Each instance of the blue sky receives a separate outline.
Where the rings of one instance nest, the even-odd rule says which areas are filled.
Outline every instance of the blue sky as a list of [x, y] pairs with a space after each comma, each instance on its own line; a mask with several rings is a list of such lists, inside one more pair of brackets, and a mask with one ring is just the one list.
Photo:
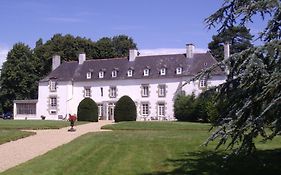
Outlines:
[[215, 34], [217, 30], [208, 30], [203, 20], [221, 6], [223, 0], [140, 0], [0, 0], [0, 7], [1, 24], [0, 31], [0, 61], [4, 57], [8, 50], [17, 42], [24, 42], [33, 48], [37, 40], [42, 37], [43, 41], [50, 39], [55, 33], [69, 34], [89, 38], [95, 41], [102, 37], [124, 34], [132, 37], [137, 44], [139, 49], [174, 48], [184, 48], [186, 43], [194, 43], [197, 48], [207, 49], [207, 45], [211, 40], [211, 36]]

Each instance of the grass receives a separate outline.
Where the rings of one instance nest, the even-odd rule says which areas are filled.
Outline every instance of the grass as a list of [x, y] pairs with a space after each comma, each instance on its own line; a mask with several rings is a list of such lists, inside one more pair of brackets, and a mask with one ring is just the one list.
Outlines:
[[[22, 129], [29, 130], [48, 129], [58, 129], [64, 127], [66, 127], [70, 125], [68, 121], [60, 121], [42, 120], [0, 120], [0, 129]], [[75, 125], [84, 124], [87, 122], [75, 122]]]
[[209, 134], [206, 125], [189, 123], [167, 122], [160, 123], [160, 122], [126, 122], [107, 126], [103, 128], [115, 128], [112, 132], [89, 133], [76, 139], [68, 144], [62, 146], [34, 159], [2, 173], [4, 175], [33, 175], [37, 174], [48, 175], [82, 175], [86, 174], [107, 175], [168, 175], [172, 174], [183, 175], [190, 174], [195, 175], [204, 174], [208, 175], [223, 174], [233, 175], [234, 174], [281, 174], [281, 169], [280, 165], [281, 157], [281, 138], [279, 137], [272, 142], [265, 144], [257, 143], [257, 147], [262, 148], [254, 157], [229, 159], [225, 159], [226, 152], [222, 151], [214, 151], [214, 143], [207, 148], [200, 146]]
[[[35, 134], [34, 132], [20, 131], [23, 130], [29, 130], [48, 129], [57, 129], [71, 125], [66, 121], [58, 121], [38, 120], [0, 120], [0, 144], [6, 143], [7, 142], [12, 141], [29, 136]], [[85, 122], [76, 122], [75, 124], [77, 125], [87, 123]]]
[[0, 144], [1, 144], [12, 141], [22, 138], [32, 135], [36, 134], [34, 132], [30, 132], [17, 130], [0, 130]]

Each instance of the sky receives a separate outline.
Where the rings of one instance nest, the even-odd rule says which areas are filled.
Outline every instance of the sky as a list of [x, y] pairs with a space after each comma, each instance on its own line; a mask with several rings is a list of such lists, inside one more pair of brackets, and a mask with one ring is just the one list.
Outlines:
[[[216, 34], [216, 29], [208, 30], [203, 20], [217, 10], [222, 4], [223, 0], [0, 0], [0, 65], [4, 60], [8, 51], [12, 48], [15, 43], [20, 42], [27, 44], [33, 49], [36, 41], [41, 37], [44, 42], [51, 38], [54, 34], [60, 33], [89, 38], [95, 41], [103, 37], [111, 37], [117, 35], [124, 34], [132, 37], [137, 45], [138, 49], [143, 50], [151, 49], [163, 51], [184, 49], [187, 43], [193, 43], [199, 51], [206, 51], [208, 44], [211, 40], [212, 35]], [[258, 26], [253, 30], [258, 33]]]

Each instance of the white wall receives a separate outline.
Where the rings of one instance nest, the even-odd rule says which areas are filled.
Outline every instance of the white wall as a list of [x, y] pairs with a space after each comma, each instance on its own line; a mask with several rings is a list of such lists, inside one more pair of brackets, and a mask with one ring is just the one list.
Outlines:
[[[83, 82], [58, 82], [56, 92], [50, 92], [48, 82], [40, 82], [39, 86], [39, 90], [37, 108], [37, 115], [38, 119], [42, 115], [46, 116], [46, 119], [50, 119], [54, 120], [58, 119], [58, 115], [62, 115], [64, 117], [68, 114], [76, 114], [78, 105], [84, 98], [84, 87], [91, 87], [91, 97], [96, 103], [111, 102], [117, 102], [122, 96], [127, 95], [131, 97], [137, 104], [137, 108], [138, 120], [141, 120], [141, 102], [149, 102], [150, 106], [150, 112], [149, 117], [157, 117], [157, 104], [160, 102], [165, 102], [166, 111], [165, 112], [165, 116], [171, 119], [174, 119], [173, 104], [174, 104], [175, 94], [181, 83], [191, 77], [183, 77], [185, 78], [156, 79], [143, 79], [121, 80], [103, 80]], [[190, 94], [193, 92], [197, 95], [203, 90], [199, 88], [199, 81], [195, 81], [190, 83], [183, 87], [183, 90], [186, 91], [186, 94]], [[57, 96], [58, 109], [57, 114], [53, 115], [49, 114], [49, 96]], [[225, 76], [214, 76], [209, 80], [207, 82], [209, 86], [214, 86], [219, 84], [225, 81]], [[150, 93], [149, 92], [149, 97], [141, 97], [141, 84], [148, 84]], [[158, 97], [158, 85], [165, 84], [166, 86], [166, 97]], [[116, 86], [117, 90], [117, 98], [109, 98], [109, 88], [112, 86]], [[101, 96], [101, 86], [103, 89], [103, 96]]]
[[[51, 92], [49, 89], [49, 83], [47, 82], [41, 82], [39, 83], [38, 94], [38, 100], [36, 112], [36, 116], [41, 119], [41, 115], [46, 116], [46, 120], [50, 119], [51, 120], [56, 120], [58, 119], [58, 115], [62, 115], [64, 117], [68, 114], [69, 106], [71, 106], [72, 90], [71, 92], [72, 87], [72, 83], [70, 81], [68, 82], [58, 82], [57, 84], [57, 88], [55, 92]], [[50, 114], [49, 109], [49, 100], [50, 96], [56, 96], [57, 98], [57, 105], [58, 103], [57, 110], [57, 114]]]

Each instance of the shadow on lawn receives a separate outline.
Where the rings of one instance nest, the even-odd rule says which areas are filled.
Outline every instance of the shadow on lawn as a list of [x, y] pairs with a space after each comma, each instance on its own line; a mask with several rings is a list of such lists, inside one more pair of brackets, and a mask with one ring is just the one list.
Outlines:
[[281, 149], [277, 149], [275, 150], [259, 151], [254, 155], [250, 157], [232, 157], [228, 159], [224, 158], [226, 154], [218, 152], [210, 151], [206, 151], [189, 153], [185, 155], [180, 159], [174, 160], [167, 160], [166, 165], [169, 165], [173, 167], [178, 167], [173, 170], [169, 172], [159, 172], [144, 174], [145, 175], [200, 175], [204, 174], [209, 175], [244, 175], [242, 174], [251, 175], [274, 175], [281, 174]]

